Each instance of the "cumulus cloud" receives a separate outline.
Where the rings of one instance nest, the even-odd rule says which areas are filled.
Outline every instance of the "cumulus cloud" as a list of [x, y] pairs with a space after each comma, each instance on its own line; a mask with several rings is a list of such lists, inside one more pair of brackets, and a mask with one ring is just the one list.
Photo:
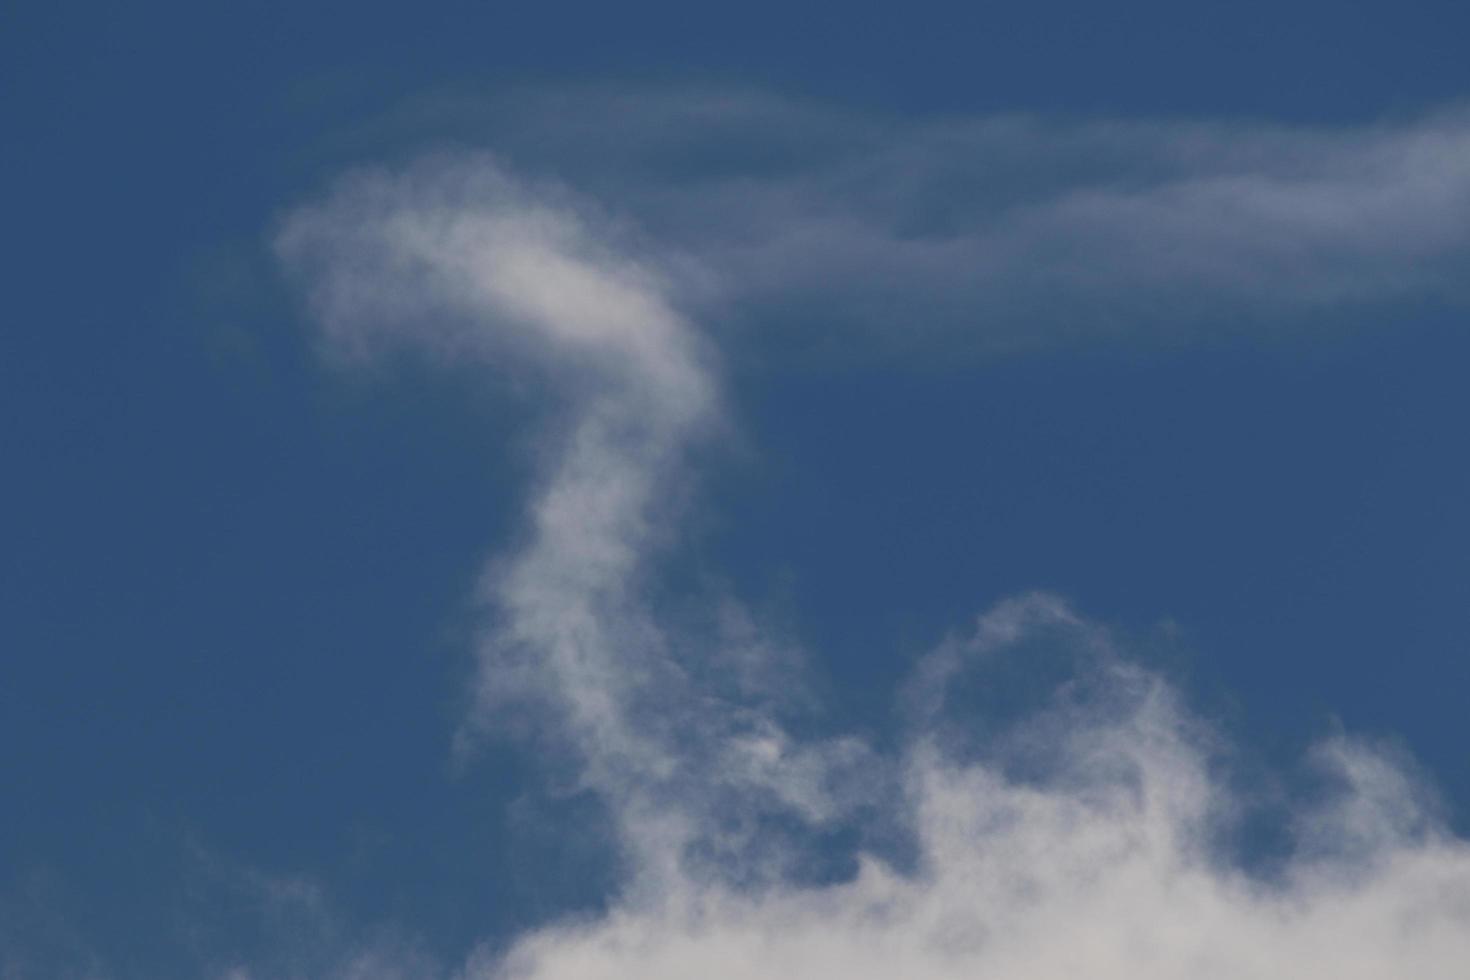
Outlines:
[[[1226, 747], [1161, 678], [1133, 663], [1105, 630], [1052, 596], [1026, 596], [998, 606], [921, 662], [900, 700], [907, 730], [894, 747], [793, 719], [762, 692], [789, 677], [790, 661], [741, 608], [722, 611], [712, 636], [694, 640], [661, 618], [650, 581], [671, 544], [672, 502], [686, 495], [693, 447], [722, 430], [718, 361], [694, 319], [710, 301], [701, 270], [717, 264], [732, 296], [799, 288], [861, 296], [871, 277], [908, 291], [924, 275], [976, 297], [1030, 268], [1037, 295], [1063, 287], [1128, 292], [1152, 279], [1292, 301], [1352, 292], [1353, 262], [1386, 261], [1379, 289], [1398, 289], [1421, 272], [1412, 255], [1450, 255], [1463, 235], [1438, 209], [1464, 203], [1456, 129], [1413, 128], [1326, 136], [1263, 132], [1242, 141], [1209, 130], [1046, 129], [1013, 121], [931, 131], [882, 151], [870, 122], [825, 123], [844, 140], [871, 143], [865, 155], [834, 151], [815, 169], [809, 152], [774, 176], [711, 186], [653, 191], [628, 206], [649, 222], [641, 234], [559, 184], [525, 182], [488, 155], [443, 156], [401, 170], [360, 173], [287, 220], [278, 243], [332, 349], [351, 360], [398, 348], [541, 378], [562, 404], [518, 547], [488, 570], [472, 734], [516, 716], [547, 758], [573, 761], [580, 785], [602, 797], [615, 825], [623, 883], [602, 914], [549, 925], [470, 958], [464, 980], [806, 976], [815, 977], [1457, 977], [1470, 959], [1470, 850], [1438, 821], [1428, 793], [1389, 754], [1343, 737], [1317, 750], [1318, 790], [1286, 805], [1287, 846], [1269, 862], [1238, 842], [1250, 798], [1231, 788]], [[911, 156], [932, 174], [950, 142], [964, 164], [1008, 146], [1018, 173], [1046, 158], [1066, 175], [1039, 178], [1033, 194], [919, 221], [921, 190], [895, 182]], [[1072, 173], [1068, 147], [1120, 154], [1136, 185]], [[1273, 281], [1273, 259], [1300, 261], [1312, 285]], [[739, 683], [722, 682], [720, 645], [735, 644]], [[1031, 678], [1025, 694], [1000, 680], [1007, 671]], [[1219, 221], [1196, 231], [1189, 217], [1212, 213]], [[1375, 226], [1415, 201], [1400, 225]]]
[[[864, 855], [853, 878], [824, 886], [780, 884], [752, 891], [690, 877], [657, 894], [633, 896], [596, 921], [555, 925], [521, 939], [508, 955], [469, 968], [469, 977], [558, 979], [707, 977], [743, 980], [772, 976], [915, 978], [1208, 978], [1458, 976], [1470, 951], [1470, 850], [1428, 818], [1420, 790], [1384, 753], [1341, 737], [1321, 746], [1316, 760], [1330, 790], [1294, 807], [1298, 837], [1287, 860], [1269, 873], [1248, 870], [1222, 843], [1242, 804], [1215, 772], [1220, 747], [1162, 680], [1126, 660], [1103, 631], [1052, 597], [1034, 596], [1004, 604], [981, 618], [973, 635], [940, 648], [920, 669], [934, 712], [950, 683], [1040, 636], [1079, 667], [1027, 713], [977, 745], [951, 745], [931, 716], [902, 753], [902, 794], [884, 804], [903, 812], [917, 844], [917, 860], [908, 869]], [[962, 711], [956, 724], [977, 721]]]

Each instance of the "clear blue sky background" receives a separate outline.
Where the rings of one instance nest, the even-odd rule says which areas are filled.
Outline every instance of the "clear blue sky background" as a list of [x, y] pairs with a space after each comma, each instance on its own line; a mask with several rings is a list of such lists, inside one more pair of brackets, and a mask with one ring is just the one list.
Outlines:
[[[501, 392], [411, 374], [384, 385], [323, 370], [268, 246], [280, 216], [348, 164], [407, 156], [427, 136], [494, 146], [496, 132], [402, 118], [411, 99], [551, 84], [730, 85], [894, 115], [1034, 113], [1070, 119], [1109, 117], [1360, 124], [1455, 106], [1470, 90], [1470, 10], [1463, 3], [591, 4], [245, 4], [20, 4], [0, 12], [0, 241], [5, 267], [0, 342], [0, 914], [63, 960], [85, 946], [123, 976], [193, 976], [178, 922], [196, 915], [222, 948], [271, 941], [244, 901], [211, 884], [216, 864], [310, 875], [328, 885], [347, 922], [402, 921], [444, 956], [599, 895], [608, 871], [595, 840], [559, 837], [516, 809], [532, 761], [504, 746], [459, 772], [449, 752], [466, 678], [466, 601], [482, 561], [513, 529], [526, 471], [516, 446], [527, 409]], [[1401, 738], [1442, 788], [1462, 829], [1470, 802], [1466, 693], [1470, 691], [1469, 336], [1464, 309], [1426, 299], [1320, 314], [1302, 329], [1253, 331], [1189, 345], [1095, 344], [955, 361], [783, 366], [781, 349], [744, 350], [728, 380], [751, 456], [724, 462], [710, 481], [700, 555], [745, 594], [775, 610], [819, 657], [842, 711], [879, 713], [913, 657], [992, 601], [1033, 587], [1058, 591], [1091, 615], [1148, 638], [1174, 623], [1165, 656], [1196, 696], [1263, 755], [1288, 754], [1335, 725]]]

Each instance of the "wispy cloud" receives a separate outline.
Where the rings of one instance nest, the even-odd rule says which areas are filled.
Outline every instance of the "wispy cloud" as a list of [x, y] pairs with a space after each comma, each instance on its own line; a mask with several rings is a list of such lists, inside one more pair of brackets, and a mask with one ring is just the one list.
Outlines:
[[1247, 121], [1135, 120], [1067, 121], [1028, 116], [902, 118], [748, 93], [564, 90], [414, 107], [414, 115], [440, 119], [438, 132], [494, 144], [519, 165], [559, 174], [618, 206], [680, 255], [692, 289], [706, 296], [710, 318], [851, 344], [935, 348], [939, 334], [955, 346], [1006, 347], [1093, 336], [1187, 336], [1193, 330], [1279, 326], [1282, 318], [1349, 313], [1361, 304], [1410, 299], [1460, 303], [1467, 299], [1463, 270], [1470, 257], [1470, 115], [1458, 108], [1380, 124], [1287, 126]]
[[[996, 310], [1042, 305], [1057, 293], [1116, 297], [1119, 307], [1178, 288], [1265, 303], [1321, 302], [1411, 288], [1459, 254], [1467, 231], [1446, 217], [1465, 204], [1464, 128], [1452, 119], [1334, 135], [1231, 127], [1050, 127], [1018, 120], [911, 128], [818, 116], [809, 133], [776, 126], [798, 149], [759, 178], [690, 172], [667, 185], [621, 177], [620, 208], [644, 222], [636, 231], [559, 184], [524, 182], [490, 156], [454, 155], [346, 179], [323, 202], [290, 215], [278, 242], [333, 350], [353, 360], [394, 348], [539, 377], [562, 404], [518, 547], [489, 569], [472, 732], [513, 716], [604, 800], [616, 823], [625, 883], [603, 916], [543, 928], [469, 962], [464, 978], [834, 977], [1454, 977], [1470, 959], [1470, 850], [1437, 820], [1427, 794], [1386, 754], [1341, 737], [1316, 756], [1330, 793], [1293, 804], [1285, 821], [1294, 841], [1269, 873], [1249, 869], [1228, 843], [1245, 802], [1220, 774], [1221, 746], [1162, 679], [1132, 663], [1105, 631], [1053, 597], [1029, 596], [1000, 605], [924, 661], [902, 699], [910, 727], [897, 749], [794, 726], [746, 683], [714, 684], [720, 636], [694, 642], [661, 619], [651, 586], [688, 484], [692, 448], [721, 430], [718, 360], [693, 318], [801, 292], [866, 310], [865, 295], [907, 297], [918, 321], [953, 303], [951, 322], [987, 323]], [[1040, 651], [1068, 668], [1024, 710], [981, 712], [987, 669]], [[747, 615], [735, 613], [743, 678], [787, 676]], [[928, 185], [951, 168], [980, 189], [952, 207]], [[802, 859], [836, 849], [851, 860], [851, 875], [811, 875]], [[865, 843], [878, 824], [906, 840], [908, 856]], [[1011, 173], [1003, 193], [970, 171], [982, 165]]]
[[[794, 745], [773, 718], [696, 689], [698, 666], [680, 655], [651, 613], [641, 588], [649, 561], [665, 542], [689, 444], [718, 423], [720, 398], [708, 350], [672, 302], [656, 269], [609, 247], [597, 218], [564, 190], [518, 183], [485, 157], [433, 162], [400, 176], [372, 175], [349, 181], [326, 205], [296, 214], [281, 236], [281, 253], [296, 267], [311, 270], [311, 300], [336, 349], [357, 353], [389, 343], [409, 343], [442, 354], [514, 353], [523, 365], [541, 365], [571, 412], [527, 511], [526, 544], [486, 574], [487, 628], [480, 642], [479, 706], [471, 725], [481, 727], [526, 707], [546, 742], [571, 748], [587, 785], [612, 799], [640, 875], [675, 875], [661, 863], [700, 843], [717, 851], [739, 846], [739, 824], [768, 809], [820, 819], [836, 806], [827, 785], [862, 749], [854, 742]], [[554, 724], [536, 724], [548, 709]]]

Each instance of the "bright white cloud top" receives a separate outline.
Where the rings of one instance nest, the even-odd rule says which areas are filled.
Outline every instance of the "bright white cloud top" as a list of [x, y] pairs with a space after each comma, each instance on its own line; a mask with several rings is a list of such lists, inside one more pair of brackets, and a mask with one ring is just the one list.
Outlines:
[[[1470, 226], [1454, 220], [1470, 200], [1469, 131], [1454, 120], [1338, 136], [1088, 127], [1057, 133], [1011, 122], [929, 131], [880, 151], [869, 124], [844, 123], [837, 135], [868, 150], [832, 155], [801, 175], [695, 190], [643, 186], [631, 208], [657, 236], [657, 247], [562, 186], [519, 181], [488, 156], [458, 155], [346, 179], [324, 201], [291, 214], [277, 242], [332, 350], [356, 360], [398, 347], [540, 378], [561, 399], [519, 547], [489, 567], [473, 733], [511, 719], [602, 798], [615, 822], [623, 884], [604, 914], [547, 926], [473, 958], [455, 976], [536, 980], [813, 977], [932, 978], [1461, 978], [1470, 959], [1470, 848], [1437, 821], [1431, 795], [1389, 754], [1344, 737], [1322, 745], [1313, 761], [1330, 791], [1288, 804], [1292, 847], [1271, 867], [1246, 866], [1230, 843], [1246, 800], [1226, 784], [1223, 742], [1185, 709], [1165, 680], [1132, 663], [1106, 631], [1050, 596], [1026, 596], [998, 606], [923, 662], [900, 700], [910, 727], [897, 749], [795, 724], [779, 693], [796, 681], [782, 643], [751, 628], [693, 639], [661, 618], [651, 585], [690, 490], [691, 449], [722, 432], [724, 411], [712, 335], [698, 328], [713, 273], [722, 304], [796, 289], [860, 306], [869, 287], [918, 298], [914, 307], [1031, 305], [1060, 288], [1131, 295], [1138, 289], [1317, 299], [1408, 288], [1463, 258]], [[1052, 181], [1033, 199], [933, 236], [901, 231], [952, 146], [960, 163], [989, 159], [999, 148], [1056, 162], [1074, 151], [1137, 165], [1135, 183]], [[964, 692], [1007, 658], [1038, 656], [1068, 665], [1065, 681], [1005, 722], [971, 717]], [[907, 847], [856, 846], [854, 875], [812, 875], [807, 860], [835, 829], [878, 827]], [[378, 954], [343, 960], [341, 976], [388, 978], [411, 971]], [[864, 188], [891, 185], [909, 203], [870, 199]]]

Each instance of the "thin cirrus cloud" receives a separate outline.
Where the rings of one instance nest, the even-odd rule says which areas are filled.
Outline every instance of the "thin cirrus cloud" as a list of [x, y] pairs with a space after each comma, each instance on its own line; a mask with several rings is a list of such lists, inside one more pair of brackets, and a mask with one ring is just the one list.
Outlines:
[[[1318, 792], [1288, 801], [1278, 819], [1290, 841], [1271, 861], [1249, 861], [1234, 844], [1251, 801], [1223, 775], [1229, 747], [1100, 627], [1050, 595], [1022, 596], [999, 605], [923, 660], [900, 700], [908, 728], [896, 749], [816, 724], [773, 694], [790, 681], [792, 666], [738, 609], [740, 684], [719, 668], [735, 642], [727, 631], [695, 637], [663, 618], [650, 583], [675, 540], [668, 502], [688, 499], [696, 446], [718, 438], [726, 421], [713, 319], [815, 305], [872, 319], [889, 308], [960, 323], [1061, 335], [1038, 310], [1104, 296], [1122, 313], [1174, 294], [1200, 306], [1219, 296], [1255, 309], [1455, 290], [1446, 270], [1464, 254], [1470, 130], [1456, 117], [1350, 131], [1306, 132], [1235, 126], [1074, 125], [1012, 120], [908, 127], [818, 113], [781, 103], [739, 104], [718, 133], [705, 104], [674, 101], [637, 116], [608, 149], [623, 171], [583, 182], [619, 207], [616, 218], [558, 182], [526, 182], [490, 155], [442, 154], [395, 171], [360, 172], [284, 222], [277, 251], [302, 285], [329, 349], [353, 361], [396, 349], [540, 377], [564, 404], [526, 507], [523, 543], [486, 572], [476, 692], [466, 739], [513, 719], [539, 752], [601, 797], [614, 824], [622, 884], [598, 916], [549, 924], [472, 956], [454, 975], [464, 978], [885, 977], [1454, 977], [1470, 959], [1470, 849], [1438, 819], [1431, 794], [1387, 751], [1341, 736], [1314, 750]], [[1024, 657], [1067, 668], [1029, 707], [978, 726], [972, 697]], [[590, 114], [563, 118], [571, 135], [512, 140], [511, 158], [576, 178], [563, 147], [613, 130]], [[776, 149], [738, 173], [686, 162], [699, 143], [724, 147], [764, 132]], [[693, 121], [689, 133], [637, 143], [675, 108]]]
[[677, 254], [689, 294], [708, 300], [711, 324], [727, 318], [821, 342], [933, 350], [942, 334], [946, 349], [1014, 347], [1094, 335], [1176, 336], [1203, 323], [1261, 329], [1291, 318], [1350, 311], [1354, 304], [1411, 300], [1456, 303], [1466, 300], [1463, 271], [1470, 252], [1470, 116], [1460, 107], [1387, 123], [1287, 126], [1245, 121], [1062, 121], [1032, 116], [894, 118], [749, 93], [562, 90], [412, 105], [410, 116], [441, 120], [426, 132], [492, 143], [520, 168], [561, 177], [617, 206]]

